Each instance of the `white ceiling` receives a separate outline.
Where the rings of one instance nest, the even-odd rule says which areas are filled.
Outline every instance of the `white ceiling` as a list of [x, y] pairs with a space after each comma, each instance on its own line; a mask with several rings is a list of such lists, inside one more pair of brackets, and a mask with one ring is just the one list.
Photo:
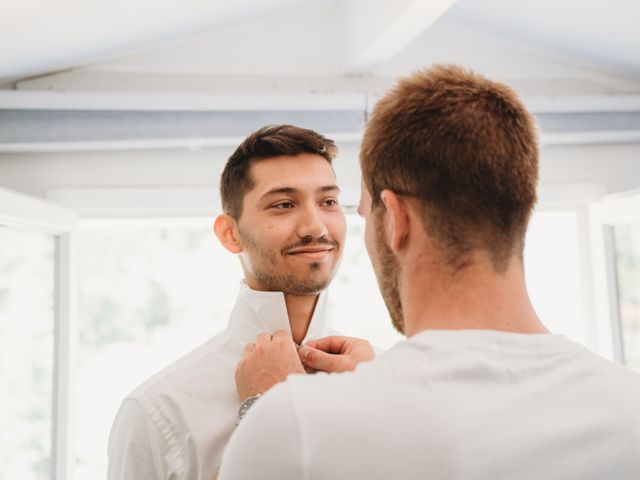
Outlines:
[[577, 62], [635, 77], [640, 76], [640, 2], [633, 0], [560, 0], [556, 1], [504, 0], [472, 0], [460, 2], [448, 12], [447, 17], [452, 21], [472, 27], [483, 33], [492, 33], [533, 48]]
[[376, 98], [400, 76], [436, 62], [459, 63], [515, 86], [540, 121], [545, 144], [630, 143], [640, 140], [640, 13], [640, 0], [317, 0], [6, 0], [0, 15], [0, 152], [54, 151], [74, 149], [189, 148], [236, 143], [260, 122], [298, 121], [345, 141], [357, 142], [368, 111]]
[[244, 0], [222, 1], [198, 0], [111, 0], [107, 2], [98, 0], [16, 0], [3, 3], [0, 24], [3, 40], [0, 44], [0, 77], [12, 77], [45, 73], [49, 71], [77, 67], [112, 57], [142, 50], [152, 50], [178, 40], [243, 24], [256, 19], [267, 19], [272, 16], [302, 9], [314, 8], [319, 0]]
[[[284, 77], [306, 78], [305, 85], [318, 85], [318, 79], [364, 79], [394, 77], [437, 61], [461, 63], [510, 82], [532, 94], [567, 93], [640, 93], [640, 2], [625, 0], [562, 0], [551, 2], [536, 0], [329, 0], [127, 0], [16, 0], [4, 5], [0, 22], [0, 82], [23, 88], [62, 88], [76, 79], [79, 89], [91, 89], [91, 83], [108, 77], [114, 90], [122, 89], [123, 76], [145, 75], [145, 82], [152, 84], [162, 78], [172, 87], [198, 75], [206, 79]], [[51, 74], [61, 70], [69, 70], [56, 85], [56, 74], [46, 81], [21, 81], [28, 77]], [[110, 90], [109, 81], [101, 80], [100, 89]]]

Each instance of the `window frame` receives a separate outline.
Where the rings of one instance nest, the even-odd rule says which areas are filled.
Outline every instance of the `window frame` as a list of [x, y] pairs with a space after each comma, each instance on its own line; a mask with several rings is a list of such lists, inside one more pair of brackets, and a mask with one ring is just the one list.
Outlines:
[[8, 227], [40, 232], [52, 235], [54, 240], [54, 328], [53, 383], [51, 438], [51, 466], [50, 477], [55, 480], [69, 480], [73, 478], [74, 448], [74, 437], [75, 359], [77, 331], [76, 266], [75, 230], [77, 218], [75, 212], [49, 202], [6, 189], [0, 187], [0, 225]]
[[621, 324], [619, 298], [619, 287], [617, 278], [616, 257], [614, 238], [614, 227], [640, 222], [640, 190], [634, 190], [605, 197], [600, 201], [590, 206], [589, 213], [591, 227], [590, 234], [592, 245], [592, 260], [594, 271], [594, 300], [597, 319], [598, 338], [606, 356], [611, 359], [624, 364], [623, 334]]
[[607, 358], [612, 359], [611, 353], [606, 342], [602, 342], [597, 310], [595, 299], [596, 277], [598, 273], [594, 269], [593, 261], [594, 257], [594, 248], [599, 248], [594, 243], [592, 237], [592, 220], [590, 214], [590, 207], [601, 200], [605, 194], [604, 187], [600, 184], [576, 182], [562, 184], [540, 185], [538, 189], [538, 201], [535, 212], [570, 211], [576, 214], [577, 224], [577, 237], [582, 241], [578, 241], [580, 263], [582, 270], [581, 286], [585, 331], [585, 340], [589, 349]]

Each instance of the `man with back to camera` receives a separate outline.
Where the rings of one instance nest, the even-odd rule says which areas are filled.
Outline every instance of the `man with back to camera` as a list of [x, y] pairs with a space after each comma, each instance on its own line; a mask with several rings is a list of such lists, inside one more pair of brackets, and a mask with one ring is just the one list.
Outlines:
[[[423, 479], [640, 479], [640, 377], [626, 368], [603, 359], [561, 336], [550, 334], [535, 314], [526, 291], [523, 268], [523, 248], [527, 225], [535, 203], [538, 172], [538, 149], [534, 121], [512, 89], [455, 66], [434, 66], [403, 79], [378, 102], [367, 125], [360, 155], [363, 183], [359, 213], [366, 219], [365, 242], [394, 326], [409, 337], [373, 361], [342, 374], [292, 375], [256, 401], [230, 440], [223, 457], [219, 479]], [[260, 342], [248, 346], [236, 373], [239, 392], [260, 393], [267, 372], [257, 359], [299, 370], [294, 348], [273, 342]], [[336, 337], [301, 348], [297, 353], [304, 364], [329, 372], [360, 359], [349, 350], [361, 340]]]
[[327, 335], [325, 290], [337, 270], [345, 237], [345, 218], [338, 200], [339, 194], [332, 162], [337, 152], [334, 142], [312, 131], [287, 125], [264, 128], [248, 136], [229, 159], [222, 174], [220, 191], [224, 213], [215, 219], [214, 232], [226, 249], [239, 256], [244, 274], [244, 281], [226, 329], [201, 346], [145, 382], [124, 400], [110, 434], [108, 478], [113, 480], [178, 479], [212, 479], [218, 470], [223, 449], [235, 426], [239, 405], [233, 373], [246, 343], [253, 341], [260, 332], [287, 331], [287, 342], [299, 343]]

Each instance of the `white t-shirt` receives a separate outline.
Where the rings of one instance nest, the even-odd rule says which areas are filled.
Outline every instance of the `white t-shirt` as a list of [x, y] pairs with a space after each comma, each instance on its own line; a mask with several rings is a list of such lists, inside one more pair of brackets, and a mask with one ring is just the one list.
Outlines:
[[468, 330], [464, 331], [424, 331], [393, 347], [374, 361], [359, 366], [355, 372], [340, 374], [292, 375], [256, 402], [232, 437], [224, 454], [219, 480], [276, 479], [280, 480], [353, 479], [381, 480], [398, 479], [582, 480], [640, 479], [640, 375], [601, 358], [561, 336], [546, 334], [522, 334]]
[[[213, 479], [219, 467], [223, 449], [234, 429], [239, 405], [234, 377], [236, 366], [242, 355], [244, 345], [255, 341], [258, 334], [265, 331], [290, 330], [284, 295], [280, 292], [255, 292], [243, 284], [226, 329], [201, 346], [158, 373], [139, 387], [124, 400], [113, 425], [109, 441], [108, 480], [150, 480], [167, 479], [178, 480]], [[319, 298], [304, 342], [329, 335], [326, 319], [326, 293], [322, 293]]]

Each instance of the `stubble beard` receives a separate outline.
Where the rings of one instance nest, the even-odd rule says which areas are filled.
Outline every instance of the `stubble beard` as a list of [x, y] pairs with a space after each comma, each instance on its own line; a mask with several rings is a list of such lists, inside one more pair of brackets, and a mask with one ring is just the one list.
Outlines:
[[[308, 273], [294, 274], [290, 272], [279, 272], [277, 266], [277, 257], [280, 252], [276, 253], [261, 246], [252, 235], [243, 229], [239, 229], [239, 236], [245, 248], [251, 255], [254, 260], [252, 264], [252, 273], [265, 291], [281, 291], [288, 294], [301, 296], [316, 295], [325, 289], [330, 284], [337, 269], [337, 264], [330, 273], [322, 278], [322, 264], [318, 262], [308, 263]], [[339, 245], [335, 244], [338, 250]]]
[[390, 315], [393, 327], [401, 334], [405, 335], [405, 328], [403, 312], [399, 292], [399, 267], [396, 259], [393, 253], [386, 243], [381, 219], [376, 217], [375, 234], [375, 253], [376, 259], [372, 259], [374, 269], [382, 296]]

